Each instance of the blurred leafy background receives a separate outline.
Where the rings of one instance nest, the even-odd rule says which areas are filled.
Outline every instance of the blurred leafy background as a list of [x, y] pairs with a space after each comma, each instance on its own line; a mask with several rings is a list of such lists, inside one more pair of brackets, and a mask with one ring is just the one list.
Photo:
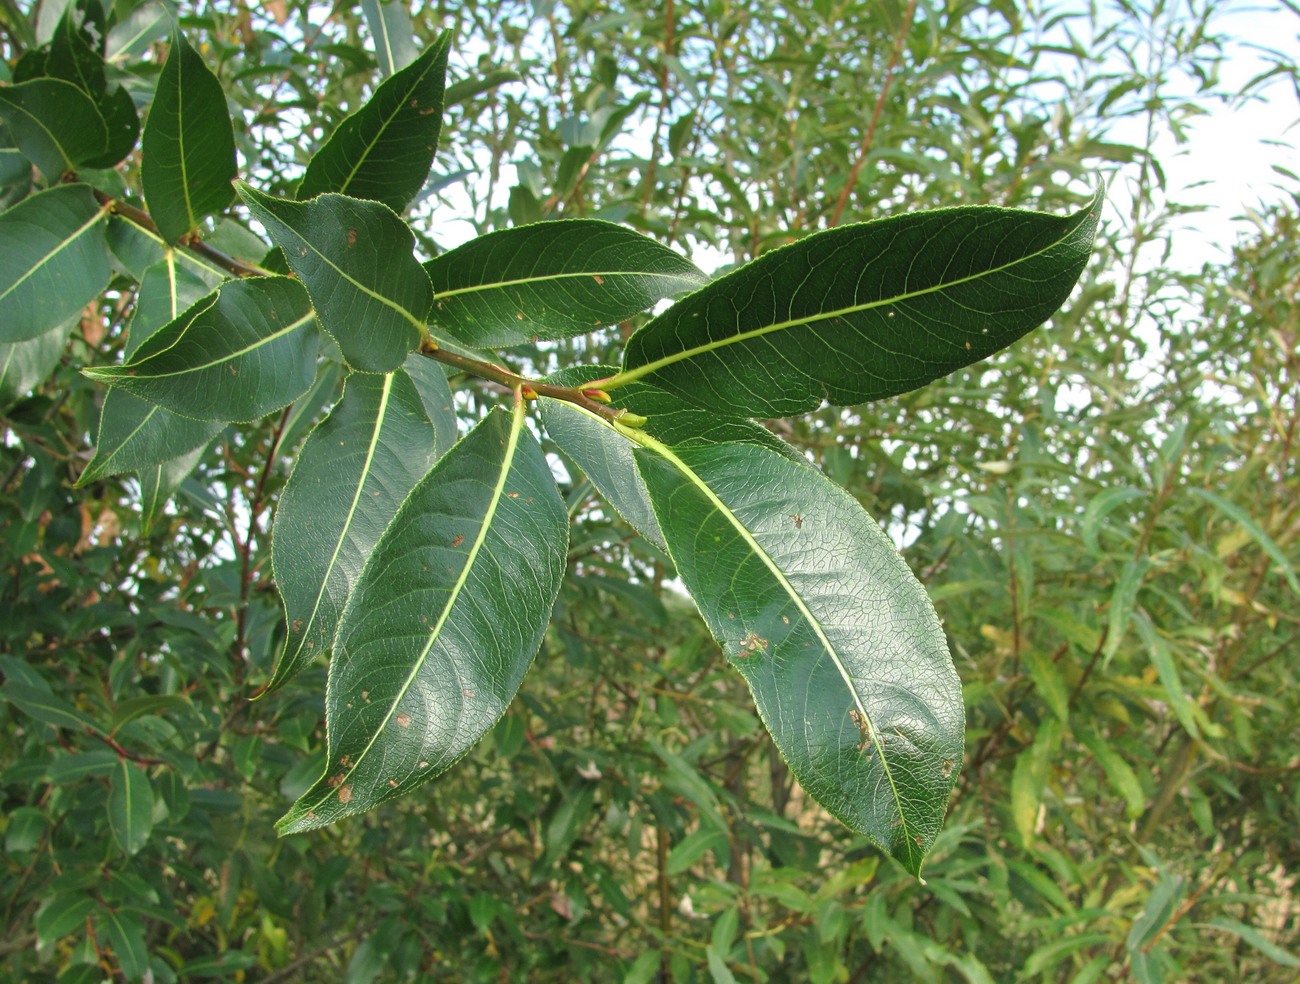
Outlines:
[[[1221, 69], [1249, 43], [1220, 27], [1228, 5], [1199, 1], [855, 0], [576, 0], [392, 4], [180, 3], [180, 24], [226, 86], [246, 178], [268, 192], [289, 194], [309, 156], [344, 115], [447, 25], [457, 29], [442, 150], [415, 221], [425, 254], [504, 225], [581, 215], [624, 221], [718, 269], [827, 226], [922, 207], [984, 203], [1068, 211], [1104, 176], [1112, 192], [1095, 261], [1063, 314], [995, 360], [893, 401], [772, 423], [886, 524], [937, 603], [966, 692], [968, 748], [944, 833], [919, 884], [804, 799], [756, 718], [746, 691], [672, 583], [666, 559], [611, 518], [577, 470], [559, 460], [575, 531], [555, 623], [513, 709], [465, 762], [415, 796], [322, 832], [276, 841], [271, 824], [321, 768], [323, 666], [259, 703], [248, 699], [269, 677], [284, 630], [269, 564], [269, 516], [304, 435], [338, 392], [329, 378], [278, 419], [225, 435], [185, 473], [71, 487], [88, 458], [101, 394], [77, 370], [115, 359], [134, 297], [125, 277], [69, 327], [66, 346], [0, 358], [0, 798], [0, 969], [12, 981], [815, 981], [1293, 981], [1300, 970], [1299, 835], [1300, 484], [1296, 472], [1300, 183], [1281, 144], [1272, 193], [1242, 206], [1231, 254], [1192, 270], [1173, 262], [1175, 239], [1196, 235], [1197, 193], [1167, 180], [1168, 160], [1206, 112], [1237, 109], [1270, 92], [1282, 133], [1296, 117], [1298, 8], [1283, 0], [1284, 34], [1253, 39], [1258, 74], [1227, 87]], [[115, 71], [143, 104], [158, 73], [169, 7], [118, 0]], [[64, 4], [0, 2], [0, 79], [53, 29]], [[611, 342], [595, 335], [522, 352], [523, 366], [611, 361]], [[28, 192], [31, 170], [0, 148], [0, 198], [6, 206]], [[209, 235], [234, 255], [259, 255], [236, 214]], [[497, 399], [471, 380], [454, 379], [466, 420]], [[100, 185], [139, 188], [134, 158]]]

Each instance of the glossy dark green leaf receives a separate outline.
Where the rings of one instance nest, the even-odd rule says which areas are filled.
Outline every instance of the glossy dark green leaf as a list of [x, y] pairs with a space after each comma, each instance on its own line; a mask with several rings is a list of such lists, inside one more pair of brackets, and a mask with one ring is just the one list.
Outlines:
[[153, 791], [147, 774], [141, 766], [129, 761], [121, 760], [111, 777], [108, 804], [108, 818], [114, 837], [122, 851], [129, 855], [135, 855], [147, 843], [153, 828], [152, 816], [154, 801]]
[[482, 236], [439, 256], [424, 265], [434, 286], [434, 320], [437, 327], [470, 345], [492, 347], [526, 344], [536, 339], [559, 339], [598, 330], [644, 311], [658, 300], [700, 287], [709, 279], [691, 263], [670, 249], [630, 229], [607, 222], [581, 219], [542, 223], [503, 230]]
[[445, 31], [418, 59], [385, 81], [363, 107], [342, 121], [325, 145], [312, 157], [296, 195], [301, 201], [329, 191], [378, 202], [401, 214], [422, 188], [432, 165], [441, 126], [446, 68], [451, 35]]
[[853, 830], [862, 833], [916, 875], [938, 832], [963, 754], [964, 715], [960, 684], [949, 658], [943, 631], [924, 591], [890, 541], [850, 495], [812, 469], [755, 445], [737, 444], [674, 451], [649, 440], [635, 455], [677, 570], [731, 664], [745, 676], [764, 721], [795, 776], [812, 797]]
[[276, 826], [282, 835], [312, 829], [365, 810], [416, 787], [451, 766], [495, 724], [513, 698], [540, 645], [560, 583], [567, 546], [567, 516], [546, 459], [526, 426], [521, 405], [512, 415], [497, 409], [451, 449], [412, 491], [385, 532], [354, 587], [336, 636], [326, 699], [327, 765], [323, 776]]
[[287, 405], [307, 390], [315, 376], [318, 335], [308, 296], [298, 281], [276, 277], [227, 282], [209, 299], [195, 305], [140, 346], [133, 361], [123, 365], [88, 368], [83, 372], [92, 379], [115, 386], [181, 415], [209, 421], [252, 421]]
[[6, 700], [24, 713], [37, 720], [53, 726], [78, 731], [86, 730], [94, 732], [100, 730], [89, 717], [55, 694], [42, 682], [30, 682], [7, 676], [0, 694]]
[[0, 413], [11, 406], [44, 381], [58, 363], [65, 349], [73, 324], [69, 322], [56, 327], [37, 337], [13, 343], [0, 343]]
[[803, 413], [823, 404], [850, 405], [906, 392], [989, 356], [1044, 322], [1064, 303], [1089, 258], [1102, 202], [1100, 191], [1086, 207], [1068, 218], [992, 207], [963, 207], [912, 213], [822, 232], [767, 254], [685, 298], [634, 334], [625, 353], [623, 371], [604, 387], [611, 390], [634, 380], [650, 381], [690, 404], [747, 416], [767, 417]]
[[416, 59], [418, 50], [414, 40], [413, 25], [406, 5], [398, 0], [362, 0], [361, 6], [363, 15], [374, 39], [376, 58], [383, 75], [392, 76], [408, 66]]
[[108, 143], [108, 130], [101, 112], [89, 95], [76, 86], [62, 79], [42, 78], [11, 86], [0, 87], [0, 115], [8, 125], [19, 148], [42, 172], [51, 184], [63, 174], [105, 153]]
[[407, 225], [385, 205], [329, 193], [304, 203], [270, 198], [241, 182], [236, 186], [240, 195], [282, 249], [290, 265], [309, 291], [324, 329], [335, 338], [348, 365], [365, 372], [391, 372], [400, 366], [419, 345], [432, 298], [428, 279], [413, 254], [414, 237]]
[[87, 918], [98, 908], [98, 904], [92, 897], [81, 894], [58, 894], [48, 901], [34, 919], [39, 943], [44, 946], [48, 946], [60, 939], [75, 932], [84, 932]]
[[70, 321], [105, 287], [111, 275], [110, 258], [104, 235], [107, 206], [100, 206], [86, 185], [63, 185], [32, 196], [0, 215], [0, 297], [0, 342], [11, 343], [34, 338]]
[[195, 419], [174, 413], [120, 388], [114, 388], [105, 395], [94, 455], [76, 482], [80, 486], [117, 474], [155, 467], [205, 445], [224, 428], [220, 421]]
[[125, 908], [115, 910], [107, 907], [100, 907], [95, 916], [99, 938], [103, 939], [111, 950], [116, 963], [127, 981], [142, 981], [149, 968], [149, 954], [144, 922], [138, 914]]
[[234, 195], [230, 184], [237, 172], [233, 131], [222, 86], [202, 58], [178, 32], [173, 34], [171, 47], [161, 73], [143, 133], [141, 179], [148, 208], [162, 237], [172, 243], [196, 228], [205, 217], [226, 207]]
[[404, 498], [436, 458], [435, 432], [414, 384], [404, 369], [386, 375], [354, 374], [347, 381], [342, 399], [305, 441], [277, 509], [272, 542], [272, 558], [276, 583], [284, 601], [288, 628], [287, 641], [268, 689], [275, 689], [310, 662], [330, 652], [339, 617], [361, 568]]

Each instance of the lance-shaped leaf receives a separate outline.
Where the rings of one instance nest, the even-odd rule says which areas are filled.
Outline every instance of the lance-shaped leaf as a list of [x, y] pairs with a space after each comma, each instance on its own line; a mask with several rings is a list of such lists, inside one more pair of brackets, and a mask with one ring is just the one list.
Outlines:
[[111, 275], [110, 257], [105, 239], [106, 206], [99, 205], [86, 185], [64, 185], [33, 195], [0, 215], [0, 339], [0, 343], [13, 343], [38, 337], [69, 321], [106, 286]]
[[315, 375], [319, 338], [308, 296], [298, 281], [278, 277], [250, 279], [226, 284], [153, 335], [138, 350], [133, 361], [124, 365], [88, 368], [83, 371], [88, 377], [123, 389], [180, 415], [208, 421], [253, 421], [288, 404], [308, 389]]
[[347, 381], [342, 399], [305, 441], [277, 509], [272, 542], [272, 558], [276, 583], [284, 600], [288, 629], [286, 645], [268, 689], [275, 689], [309, 662], [330, 652], [339, 617], [358, 574], [398, 507], [436, 458], [435, 432], [414, 385], [404, 369], [386, 375], [354, 374]]
[[374, 39], [377, 60], [384, 75], [391, 76], [414, 61], [418, 52], [413, 35], [413, 25], [405, 5], [397, 0], [361, 0], [362, 11]]
[[903, 393], [989, 356], [1044, 322], [1065, 301], [1090, 256], [1102, 200], [1101, 190], [1084, 209], [1067, 218], [992, 207], [964, 207], [912, 213], [823, 232], [769, 253], [692, 294], [643, 327], [628, 342], [622, 372], [603, 387], [609, 391], [636, 379], [652, 382], [690, 404], [761, 418], [806, 412], [823, 404], [850, 405]]
[[399, 367], [420, 342], [432, 297], [428, 278], [414, 257], [414, 237], [407, 225], [385, 205], [334, 194], [322, 195], [306, 203], [266, 197], [240, 181], [236, 189], [279, 246], [311, 296], [323, 327], [336, 339], [347, 363], [360, 371], [389, 372]]
[[219, 421], [193, 419], [172, 412], [115, 387], [106, 394], [102, 409], [94, 456], [77, 480], [78, 487], [117, 474], [156, 467], [205, 445], [225, 426]]
[[[573, 403], [545, 397], [539, 401], [543, 423], [552, 439], [578, 465], [603, 496], [629, 524], [660, 549], [667, 549], [642, 479], [633, 459], [634, 443], [598, 415]], [[643, 431], [665, 445], [679, 447], [705, 446], [718, 443], [745, 442], [767, 447], [797, 461], [803, 461], [796, 451], [757, 422], [688, 407], [652, 385], [637, 382], [619, 390], [616, 406], [647, 417]], [[578, 366], [552, 374], [546, 381], [556, 386], [577, 386], [610, 376], [613, 370], [602, 366]]]
[[152, 832], [154, 797], [150, 781], [144, 769], [132, 762], [121, 760], [111, 778], [107, 808], [109, 821], [114, 837], [122, 851], [128, 855], [135, 855], [145, 846]]
[[677, 570], [731, 664], [745, 676], [766, 726], [804, 789], [843, 823], [868, 837], [916, 875], [938, 832], [962, 757], [964, 720], [960, 683], [949, 658], [943, 631], [924, 591], [889, 540], [852, 497], [816, 471], [758, 446], [739, 444], [674, 451], [645, 437], [635, 455]]
[[445, 31], [419, 58], [386, 80], [363, 107], [342, 121], [327, 142], [312, 156], [296, 195], [301, 201], [329, 191], [379, 202], [400, 214], [421, 190], [431, 168], [441, 127], [446, 68], [451, 35]]
[[539, 648], [560, 583], [567, 546], [567, 517], [548, 465], [517, 406], [513, 416], [497, 409], [451, 449], [412, 491], [388, 527], [356, 583], [336, 635], [326, 698], [327, 760], [324, 775], [276, 826], [281, 835], [311, 829], [366, 810], [425, 782], [457, 761], [502, 716]]
[[233, 131], [221, 83], [178, 31], [174, 36], [158, 82], [143, 134], [141, 176], [145, 198], [158, 230], [167, 241], [174, 242], [197, 227], [204, 217], [225, 207], [233, 197], [230, 183], [236, 174], [236, 155]]
[[89, 95], [76, 86], [62, 79], [38, 78], [17, 85], [0, 87], [0, 115], [8, 125], [19, 148], [42, 172], [51, 184], [61, 175], [103, 154], [108, 146], [108, 130], [101, 112]]
[[707, 276], [671, 249], [627, 228], [603, 221], [582, 219], [540, 223], [503, 230], [479, 237], [424, 264], [434, 288], [434, 318], [438, 327], [473, 346], [498, 347], [526, 344], [536, 339], [560, 339], [597, 330], [644, 311], [660, 299], [695, 289], [709, 282]]

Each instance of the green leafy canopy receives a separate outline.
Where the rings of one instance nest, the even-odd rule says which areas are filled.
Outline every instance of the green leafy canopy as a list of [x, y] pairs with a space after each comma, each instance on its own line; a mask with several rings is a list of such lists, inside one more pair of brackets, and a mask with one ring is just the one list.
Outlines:
[[[983, 360], [1045, 322], [1066, 301], [1089, 258], [1103, 197], [1099, 191], [1066, 216], [976, 206], [914, 212], [811, 234], [712, 280], [668, 246], [607, 220], [567, 219], [499, 229], [431, 258], [403, 216], [428, 180], [443, 122], [448, 33], [420, 54], [384, 46], [387, 78], [308, 160], [294, 201], [238, 181], [237, 141], [219, 76], [178, 31], [173, 33], [144, 118], [140, 173], [147, 213], [63, 176], [115, 156], [131, 122], [105, 78], [102, 42], [70, 20], [39, 71], [0, 92], [0, 108], [17, 145], [50, 184], [0, 214], [6, 246], [0, 270], [0, 369], [25, 385], [47, 369], [74, 316], [123, 267], [139, 284], [124, 362], [84, 370], [109, 389], [83, 485], [137, 472], [151, 522], [215, 436], [278, 412], [276, 439], [296, 462], [279, 496], [270, 566], [285, 606], [279, 660], [264, 695], [327, 658], [324, 767], [277, 826], [283, 835], [322, 826], [413, 790], [455, 763], [503, 717], [541, 646], [570, 560], [568, 505], [538, 434], [569, 466], [566, 482], [584, 477], [676, 572], [729, 662], [745, 680], [776, 746], [810, 797], [916, 875], [935, 844], [963, 754], [962, 693], [934, 607], [892, 542], [857, 501], [756, 420], [889, 398]], [[145, 770], [124, 760], [108, 777], [108, 816], [120, 851], [132, 855], [150, 840], [154, 796]], [[629, 333], [620, 367], [568, 365], [541, 379], [520, 372], [614, 325]], [[293, 272], [281, 277], [223, 251], [233, 242], [258, 257], [270, 246], [229, 223], [233, 192]], [[477, 415], [465, 436], [447, 373], [461, 386], [488, 385], [509, 404]], [[565, 154], [572, 172], [606, 136], [593, 123]], [[370, 21], [389, 32], [400, 9], [371, 4]], [[633, 332], [632, 321], [661, 302], [668, 306]], [[541, 431], [526, 411], [539, 399]]]

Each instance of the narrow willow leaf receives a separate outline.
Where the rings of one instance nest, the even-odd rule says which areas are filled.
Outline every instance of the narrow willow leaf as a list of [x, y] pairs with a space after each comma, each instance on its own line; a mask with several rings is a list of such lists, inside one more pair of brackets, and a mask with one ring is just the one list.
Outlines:
[[272, 559], [276, 582], [284, 602], [288, 627], [287, 640], [268, 690], [277, 688], [311, 661], [330, 652], [339, 617], [361, 568], [403, 500], [436, 459], [435, 432], [414, 385], [404, 369], [387, 375], [355, 374], [348, 378], [341, 401], [306, 440], [277, 508], [272, 543]]
[[942, 628], [923, 590], [888, 538], [850, 495], [813, 470], [758, 446], [739, 444], [675, 451], [641, 436], [636, 458], [677, 570], [730, 662], [745, 676], [767, 728], [804, 789], [843, 823], [868, 837], [916, 875], [938, 832], [962, 758], [963, 710], [960, 683], [950, 661]]
[[392, 76], [408, 66], [416, 59], [418, 50], [415, 44], [413, 25], [405, 5], [397, 0], [362, 0], [361, 4], [363, 15], [374, 38], [376, 55], [382, 74]]
[[370, 372], [392, 372], [419, 346], [431, 300], [429, 280], [413, 255], [414, 237], [408, 226], [385, 205], [329, 193], [304, 203], [266, 197], [240, 181], [237, 190], [256, 218], [263, 223], [312, 297], [323, 328], [338, 342], [345, 360], [355, 369]]
[[106, 206], [99, 205], [86, 185], [62, 185], [29, 197], [0, 216], [0, 343], [13, 343], [38, 337], [73, 319], [106, 286], [111, 275], [110, 258], [105, 239]]
[[76, 86], [62, 79], [42, 78], [11, 86], [0, 87], [0, 115], [8, 125], [18, 147], [42, 172], [51, 184], [63, 174], [103, 154], [108, 146], [108, 130], [102, 114], [90, 96]]
[[424, 264], [434, 287], [435, 325], [470, 345], [489, 347], [520, 345], [539, 339], [559, 339], [598, 330], [639, 313], [661, 299], [698, 288], [709, 281], [706, 275], [674, 251], [630, 229], [604, 221], [580, 219], [540, 223], [483, 235]]
[[1282, 548], [1270, 537], [1266, 531], [1239, 506], [1221, 496], [1202, 488], [1188, 488], [1188, 493], [1212, 505], [1221, 512], [1230, 520], [1238, 524], [1260, 547], [1273, 563], [1285, 579], [1292, 592], [1300, 596], [1300, 580]]
[[315, 375], [318, 340], [314, 314], [304, 288], [295, 280], [276, 277], [230, 282], [152, 336], [136, 352], [134, 361], [123, 365], [88, 368], [83, 371], [88, 377], [123, 389], [181, 415], [209, 421], [245, 421], [257, 419], [292, 402], [308, 389]]
[[117, 387], [105, 394], [94, 456], [77, 480], [78, 487], [117, 474], [155, 467], [205, 445], [222, 430], [224, 425], [218, 421], [194, 419], [176, 414]]
[[652, 382], [690, 404], [746, 416], [767, 417], [807, 412], [823, 404], [850, 405], [904, 393], [993, 354], [1044, 322], [1065, 301], [1089, 258], [1102, 201], [1100, 190], [1084, 209], [1067, 218], [992, 207], [963, 207], [912, 213], [822, 232], [765, 255], [685, 298], [634, 334], [626, 348], [623, 371], [603, 386], [609, 391], [637, 379]]
[[74, 324], [68, 322], [34, 338], [12, 343], [0, 343], [0, 412], [7, 409], [45, 381], [59, 362]]
[[296, 195], [301, 201], [329, 191], [378, 202], [401, 214], [421, 190], [431, 168], [441, 128], [447, 58], [452, 35], [445, 31], [418, 59], [386, 80], [362, 108], [342, 121], [327, 142], [311, 159]]
[[128, 855], [133, 855], [139, 852], [147, 842], [152, 832], [153, 792], [148, 776], [140, 766], [130, 761], [122, 760], [111, 777], [108, 804], [108, 818], [114, 837], [122, 851]]
[[230, 184], [237, 172], [233, 131], [222, 85], [180, 33], [175, 32], [159, 80], [143, 133], [141, 179], [148, 208], [163, 238], [173, 243], [197, 227], [203, 218], [226, 207], [234, 196]]
[[451, 766], [497, 722], [514, 696], [541, 643], [559, 587], [567, 546], [567, 517], [545, 457], [524, 422], [522, 404], [510, 415], [496, 409], [442, 458], [411, 492], [374, 550], [354, 588], [336, 634], [326, 699], [327, 765], [323, 776], [276, 826], [281, 835], [308, 830], [366, 810], [418, 786]]
[[141, 527], [146, 536], [151, 533], [158, 522], [165, 514], [167, 504], [192, 472], [208, 449], [209, 444], [204, 444], [177, 457], [153, 466], [140, 469], [138, 473], [141, 503]]

